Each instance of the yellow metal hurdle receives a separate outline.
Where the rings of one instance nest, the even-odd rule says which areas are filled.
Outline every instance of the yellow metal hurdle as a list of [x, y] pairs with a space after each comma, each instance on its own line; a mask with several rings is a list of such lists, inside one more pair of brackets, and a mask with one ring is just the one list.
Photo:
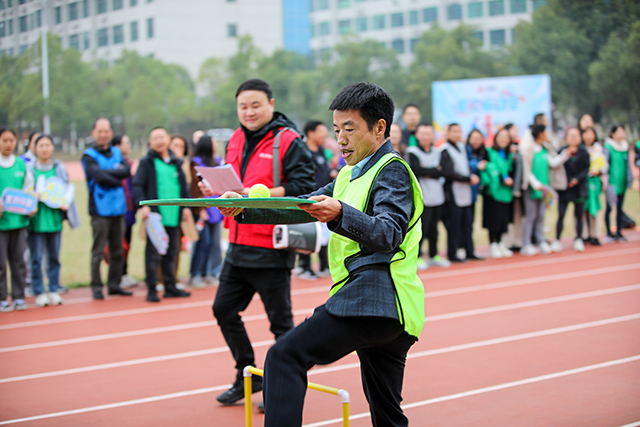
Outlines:
[[[252, 392], [252, 383], [251, 379], [252, 375], [264, 376], [264, 371], [252, 366], [248, 366], [243, 369], [245, 400], [245, 411], [246, 427], [252, 427], [252, 404], [251, 400]], [[346, 390], [334, 388], [309, 382], [307, 388], [335, 395], [340, 396], [342, 401], [343, 423], [343, 427], [349, 427], [349, 411], [350, 395]]]

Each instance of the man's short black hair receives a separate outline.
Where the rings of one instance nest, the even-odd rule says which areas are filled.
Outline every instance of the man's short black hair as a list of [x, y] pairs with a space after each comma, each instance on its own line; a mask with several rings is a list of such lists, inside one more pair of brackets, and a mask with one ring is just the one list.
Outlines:
[[168, 130], [163, 126], [159, 125], [154, 127], [150, 130], [149, 134], [154, 131], [157, 130], [161, 129], [168, 133], [169, 134]]
[[238, 88], [236, 94], [236, 99], [241, 92], [251, 90], [260, 91], [264, 92], [267, 96], [268, 100], [272, 100], [272, 94], [273, 92], [271, 87], [264, 81], [260, 79], [251, 79], [242, 83]]
[[315, 120], [311, 120], [307, 122], [306, 122], [303, 129], [304, 136], [308, 136], [309, 132], [315, 132], [319, 125], [324, 125], [324, 123], [323, 122]]
[[541, 124], [540, 122], [541, 118], [545, 116], [545, 113], [539, 113], [534, 116], [534, 124]]
[[545, 131], [546, 130], [546, 126], [542, 124], [534, 124], [531, 129], [531, 132], [534, 139], [537, 139], [539, 135]]
[[417, 105], [413, 103], [407, 103], [403, 108], [402, 113], [404, 114], [408, 108], [412, 107], [416, 108], [420, 113], [420, 109]]
[[421, 127], [432, 127], [433, 129], [433, 125], [431, 123], [421, 122], [416, 127], [416, 131]]
[[459, 124], [455, 122], [452, 122], [454, 123], [450, 123], [447, 127], [447, 131], [448, 130], [453, 127], [456, 126], [461, 127], [460, 124]]
[[360, 115], [366, 122], [369, 130], [372, 130], [374, 125], [381, 119], [385, 120], [386, 126], [384, 137], [388, 139], [390, 132], [390, 127], [393, 121], [394, 108], [394, 103], [391, 97], [386, 90], [372, 83], [366, 82], [359, 82], [350, 85], [342, 89], [338, 95], [334, 98], [329, 108], [330, 111], [337, 111], [358, 110]]

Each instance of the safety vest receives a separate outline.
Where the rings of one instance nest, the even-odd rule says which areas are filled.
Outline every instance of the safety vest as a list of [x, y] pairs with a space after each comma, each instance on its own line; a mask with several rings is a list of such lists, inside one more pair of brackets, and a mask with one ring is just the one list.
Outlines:
[[[97, 213], [101, 216], [106, 217], [110, 217], [124, 215], [127, 211], [127, 203], [123, 186], [113, 187], [104, 187], [92, 180], [87, 180], [87, 184], [90, 195], [94, 200]], [[85, 154], [94, 159], [103, 170], [114, 169], [118, 168], [122, 162], [122, 157], [120, 149], [116, 147], [111, 147], [111, 157], [106, 157], [93, 148], [85, 149]], [[86, 166], [83, 161], [83, 167], [86, 176]]]
[[613, 145], [607, 142], [605, 145], [609, 152], [610, 157], [609, 178], [609, 183], [615, 185], [617, 195], [622, 195], [626, 192], [627, 184], [627, 177], [628, 173], [627, 169], [628, 165], [628, 152], [624, 151], [619, 151], [614, 148]]
[[513, 162], [513, 156], [510, 152], [506, 159], [502, 158], [498, 151], [488, 148], [489, 161], [486, 165], [485, 170], [481, 172], [482, 183], [487, 189], [490, 196], [496, 201], [502, 203], [510, 203], [513, 199], [513, 191], [512, 187], [506, 186], [503, 182], [503, 177], [508, 175], [511, 170]]
[[[16, 155], [14, 164], [11, 167], [7, 168], [0, 167], [0, 195], [5, 188], [14, 188], [22, 190], [26, 175], [26, 166], [24, 160]], [[0, 230], [12, 230], [27, 227], [29, 220], [28, 216], [10, 212], [4, 212], [0, 218]]]
[[[425, 319], [424, 306], [424, 287], [417, 273], [417, 258], [420, 240], [422, 234], [420, 218], [424, 208], [420, 184], [404, 160], [394, 153], [386, 153], [366, 173], [351, 181], [351, 170], [354, 166], [346, 166], [342, 168], [335, 182], [333, 197], [362, 212], [366, 212], [376, 178], [385, 166], [394, 161], [399, 161], [406, 167], [411, 177], [414, 206], [414, 210], [404, 239], [389, 262], [390, 273], [393, 283], [399, 320], [408, 334], [419, 338]], [[355, 258], [362, 256], [363, 249], [359, 243], [336, 233], [332, 233], [328, 250], [330, 269], [334, 284], [330, 292], [331, 297], [348, 285], [350, 274], [347, 264]]]
[[[542, 147], [540, 152], [535, 153], [532, 164], [532, 172], [535, 177], [545, 186], [549, 186], [549, 174], [548, 153], [546, 148]], [[542, 190], [535, 190], [530, 184], [531, 190], [531, 198], [535, 200], [541, 200], [543, 194]]]

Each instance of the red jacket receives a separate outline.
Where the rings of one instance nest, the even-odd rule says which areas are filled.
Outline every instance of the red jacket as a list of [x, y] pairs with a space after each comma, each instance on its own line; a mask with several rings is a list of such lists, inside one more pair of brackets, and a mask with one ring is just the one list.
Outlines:
[[[273, 144], [279, 129], [267, 132], [254, 149], [247, 164], [244, 177], [241, 174], [242, 155], [245, 142], [245, 135], [242, 128], [238, 128], [231, 137], [227, 147], [226, 156], [226, 163], [231, 165], [242, 182], [245, 188], [261, 183], [273, 189]], [[274, 225], [254, 224], [237, 224], [234, 219], [225, 217], [224, 226], [229, 229], [229, 242], [237, 244], [273, 249], [273, 231]], [[299, 135], [292, 131], [284, 131], [280, 137], [279, 148], [281, 183], [285, 183], [286, 179], [283, 173], [282, 160], [291, 144]]]

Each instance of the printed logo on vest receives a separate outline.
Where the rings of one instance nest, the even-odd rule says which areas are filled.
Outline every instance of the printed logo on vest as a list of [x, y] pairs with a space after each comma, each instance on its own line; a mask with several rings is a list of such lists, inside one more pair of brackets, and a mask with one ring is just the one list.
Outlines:
[[16, 171], [14, 174], [15, 177], [20, 178], [25, 176], [25, 172], [23, 171]]
[[269, 159], [273, 159], [273, 155], [268, 153], [259, 153], [258, 157], [260, 158]]

